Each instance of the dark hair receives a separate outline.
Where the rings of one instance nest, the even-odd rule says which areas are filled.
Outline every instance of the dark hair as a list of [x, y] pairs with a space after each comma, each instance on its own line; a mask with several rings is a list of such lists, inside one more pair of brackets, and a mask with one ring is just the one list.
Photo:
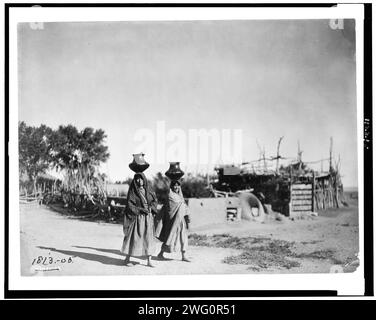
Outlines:
[[171, 188], [175, 186], [176, 185], [180, 186], [182, 184], [177, 180], [173, 180], [172, 182], [171, 180], [170, 186]]
[[134, 176], [134, 179], [140, 178], [143, 179], [143, 177], [140, 173], [136, 173]]
[[142, 178], [140, 179], [143, 180], [144, 187], [147, 187], [147, 180], [143, 173], [137, 173], [134, 175], [133, 182], [134, 184], [138, 178]]

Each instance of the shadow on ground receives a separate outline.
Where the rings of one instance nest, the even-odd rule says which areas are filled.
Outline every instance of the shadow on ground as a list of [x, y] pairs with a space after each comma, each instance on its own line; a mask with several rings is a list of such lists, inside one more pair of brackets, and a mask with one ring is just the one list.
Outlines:
[[114, 249], [97, 248], [93, 247], [81, 246], [72, 246], [75, 248], [83, 249], [87, 249], [94, 250], [106, 253], [117, 254], [123, 256], [123, 255], [120, 250]]
[[[91, 261], [95, 261], [106, 265], [110, 265], [123, 266], [124, 264], [123, 259], [121, 259], [110, 257], [103, 255], [96, 254], [79, 251], [65, 250], [48, 247], [38, 246], [38, 248], [67, 255], [75, 257], [78, 257], [85, 260]], [[114, 253], [121, 253], [118, 251]], [[111, 251], [117, 251], [115, 250], [108, 250]]]
[[[79, 246], [73, 246], [73, 247], [81, 249], [87, 249], [94, 250], [106, 253], [117, 254], [123, 256], [125, 255], [123, 254], [122, 254], [120, 250], [114, 249], [97, 248], [93, 247]], [[172, 261], [175, 259], [167, 258], [168, 257], [161, 258], [156, 255], [153, 255], [152, 258], [153, 260], [162, 261]], [[137, 256], [136, 258], [144, 260], [147, 258], [144, 256]]]

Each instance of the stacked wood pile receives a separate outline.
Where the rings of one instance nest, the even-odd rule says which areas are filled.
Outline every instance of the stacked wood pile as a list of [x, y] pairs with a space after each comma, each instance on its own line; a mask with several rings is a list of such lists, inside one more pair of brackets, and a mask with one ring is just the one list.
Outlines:
[[291, 165], [280, 169], [279, 175], [265, 175], [249, 174], [225, 175], [220, 170], [218, 182], [214, 185], [218, 191], [226, 191], [232, 193], [242, 189], [253, 189], [253, 193], [257, 196], [263, 204], [270, 204], [273, 210], [281, 213], [285, 215], [323, 210], [330, 208], [340, 208], [344, 202], [343, 187], [340, 176], [339, 170], [332, 168], [326, 173], [321, 172], [320, 174], [303, 165]]
[[[217, 172], [218, 178], [212, 185], [217, 191], [234, 192], [244, 189], [254, 189], [253, 193], [258, 197], [263, 204], [270, 204], [275, 211], [288, 215], [292, 213], [302, 213], [328, 209], [329, 208], [338, 208], [343, 205], [346, 205], [340, 173], [340, 156], [336, 162], [333, 156], [333, 139], [330, 137], [330, 143], [329, 158], [316, 161], [307, 162], [303, 162], [302, 157], [303, 152], [300, 148], [300, 144], [298, 141], [298, 153], [296, 159], [286, 165], [280, 165], [279, 161], [283, 159], [287, 160], [292, 158], [282, 157], [279, 152], [281, 141], [283, 137], [278, 139], [277, 155], [269, 158], [265, 157], [265, 151], [260, 148], [261, 154], [258, 160], [243, 163], [237, 166], [233, 165], [226, 165], [215, 168]], [[321, 171], [315, 170], [310, 166], [316, 163], [321, 163]], [[271, 171], [267, 161], [275, 161], [276, 167]], [[328, 171], [324, 172], [323, 167], [324, 160], [329, 162]]]
[[290, 216], [297, 214], [303, 214], [307, 212], [311, 212], [313, 207], [312, 202], [312, 184], [298, 183], [300, 184], [292, 184], [291, 186], [290, 203]]

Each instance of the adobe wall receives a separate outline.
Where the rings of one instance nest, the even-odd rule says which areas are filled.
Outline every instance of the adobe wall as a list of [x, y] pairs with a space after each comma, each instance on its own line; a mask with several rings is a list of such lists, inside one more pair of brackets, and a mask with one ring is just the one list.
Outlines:
[[227, 221], [227, 209], [226, 211], [227, 204], [227, 200], [224, 198], [203, 198], [199, 199], [195, 198], [189, 198], [188, 201], [188, 205], [191, 223], [189, 224], [192, 228], [214, 224], [222, 223]]

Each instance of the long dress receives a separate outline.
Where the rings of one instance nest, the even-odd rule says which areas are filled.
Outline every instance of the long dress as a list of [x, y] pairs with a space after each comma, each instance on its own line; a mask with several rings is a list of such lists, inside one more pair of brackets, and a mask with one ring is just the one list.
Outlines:
[[[155, 194], [149, 189], [146, 178], [142, 173], [138, 173], [134, 176], [140, 175], [144, 182], [143, 188], [136, 187], [135, 178], [134, 178], [129, 189], [127, 199], [127, 203], [125, 211], [123, 228], [124, 236], [123, 244], [121, 250], [122, 253], [132, 256], [148, 256], [154, 254], [156, 249], [156, 243], [154, 225], [154, 219], [153, 214], [157, 213], [157, 200]], [[147, 214], [143, 213], [143, 209], [146, 209], [149, 213]]]
[[162, 243], [163, 241], [162, 248], [164, 252], [171, 252], [186, 251], [188, 246], [188, 228], [185, 216], [189, 216], [187, 206], [185, 202], [180, 188], [179, 194], [169, 190], [168, 201], [162, 209], [163, 213], [162, 218], [162, 227], [158, 238]]

